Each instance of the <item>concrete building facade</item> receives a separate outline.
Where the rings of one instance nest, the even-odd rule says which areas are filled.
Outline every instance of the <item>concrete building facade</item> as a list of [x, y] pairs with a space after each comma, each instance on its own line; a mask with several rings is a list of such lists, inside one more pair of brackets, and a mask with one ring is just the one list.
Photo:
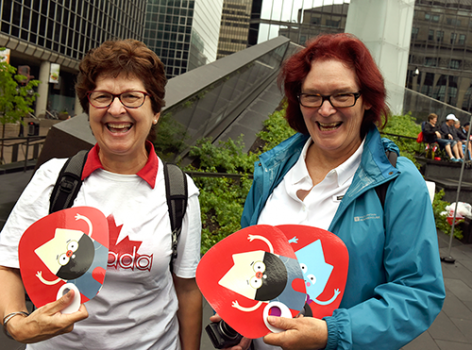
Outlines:
[[472, 112], [472, 1], [438, 1], [416, 0], [411, 37], [407, 80], [406, 87], [435, 99], [457, 107], [468, 112]]

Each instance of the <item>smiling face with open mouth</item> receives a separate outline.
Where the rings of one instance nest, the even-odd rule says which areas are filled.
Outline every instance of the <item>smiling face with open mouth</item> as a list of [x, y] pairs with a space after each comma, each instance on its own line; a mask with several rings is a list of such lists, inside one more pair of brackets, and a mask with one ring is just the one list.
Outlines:
[[[147, 152], [145, 146], [145, 142], [153, 123], [157, 123], [159, 117], [159, 113], [154, 113], [151, 106], [150, 96], [146, 96], [143, 105], [137, 108], [127, 108], [120, 102], [119, 98], [114, 98], [110, 106], [106, 108], [94, 108], [91, 104], [89, 109], [90, 125], [93, 133], [100, 147], [100, 158], [106, 169], [106, 163], [117, 162], [130, 162], [130, 165], [135, 164], [145, 164], [147, 157]], [[107, 92], [113, 94], [120, 94], [131, 91], [146, 91], [142, 81], [138, 77], [130, 76], [120, 75], [116, 77], [108, 76], [99, 76], [96, 81], [96, 87], [93, 91], [98, 91]]]
[[[312, 147], [329, 157], [339, 159], [346, 160], [357, 150], [361, 143], [361, 126], [365, 110], [370, 108], [370, 106], [366, 106], [361, 95], [353, 107], [335, 108], [326, 99], [321, 106], [317, 108], [309, 108], [300, 106], [307, 128], [314, 143]], [[318, 94], [324, 96], [351, 93], [358, 93], [360, 89], [356, 81], [356, 75], [354, 70], [349, 68], [340, 61], [333, 59], [313, 61], [311, 69], [302, 85], [301, 92], [307, 94]]]

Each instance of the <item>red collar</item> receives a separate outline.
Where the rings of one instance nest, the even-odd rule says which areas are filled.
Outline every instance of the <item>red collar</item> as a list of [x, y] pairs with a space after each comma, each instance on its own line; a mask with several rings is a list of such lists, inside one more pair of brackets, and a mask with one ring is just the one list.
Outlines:
[[[153, 190], [155, 186], [158, 168], [158, 158], [155, 152], [154, 147], [152, 143], [146, 140], [146, 148], [149, 154], [147, 162], [143, 168], [136, 174], [149, 184]], [[99, 147], [97, 143], [89, 152], [87, 158], [82, 174], [82, 181], [86, 178], [90, 176], [95, 170], [100, 169], [104, 169], [99, 157]]]

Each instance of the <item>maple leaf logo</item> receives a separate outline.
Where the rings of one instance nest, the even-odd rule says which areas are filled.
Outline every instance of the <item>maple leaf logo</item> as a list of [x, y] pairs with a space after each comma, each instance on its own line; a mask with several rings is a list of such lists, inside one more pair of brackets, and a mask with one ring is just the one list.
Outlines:
[[118, 239], [123, 225], [117, 226], [116, 225], [113, 215], [111, 215], [107, 218], [109, 226], [109, 231], [110, 249], [117, 253], [122, 254], [132, 254], [134, 249], [138, 251], [142, 243], [138, 241], [131, 241], [128, 236], [124, 238], [121, 242], [118, 243]]
[[108, 256], [108, 267], [134, 270], [135, 268], [139, 270], [150, 270], [152, 266], [153, 255], [140, 255], [137, 253], [143, 241], [131, 241], [128, 236], [123, 239], [118, 243], [119, 236], [123, 225], [116, 225], [113, 215], [107, 217], [109, 229], [109, 238], [110, 244]]

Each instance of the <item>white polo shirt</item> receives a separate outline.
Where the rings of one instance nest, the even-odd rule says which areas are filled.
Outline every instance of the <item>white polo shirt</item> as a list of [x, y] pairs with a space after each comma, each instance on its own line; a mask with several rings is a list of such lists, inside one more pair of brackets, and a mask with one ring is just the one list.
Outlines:
[[[318, 227], [327, 230], [335, 214], [343, 196], [347, 191], [352, 182], [355, 173], [360, 164], [362, 154], [364, 145], [364, 140], [354, 154], [347, 160], [339, 166], [328, 173], [321, 183], [314, 186], [308, 171], [305, 160], [308, 149], [313, 142], [310, 137], [306, 143], [298, 160], [285, 176], [281, 183], [277, 186], [269, 197], [262, 211], [258, 220], [258, 224], [280, 225], [285, 224], [300, 224]], [[310, 191], [303, 201], [296, 196], [299, 190]]]

